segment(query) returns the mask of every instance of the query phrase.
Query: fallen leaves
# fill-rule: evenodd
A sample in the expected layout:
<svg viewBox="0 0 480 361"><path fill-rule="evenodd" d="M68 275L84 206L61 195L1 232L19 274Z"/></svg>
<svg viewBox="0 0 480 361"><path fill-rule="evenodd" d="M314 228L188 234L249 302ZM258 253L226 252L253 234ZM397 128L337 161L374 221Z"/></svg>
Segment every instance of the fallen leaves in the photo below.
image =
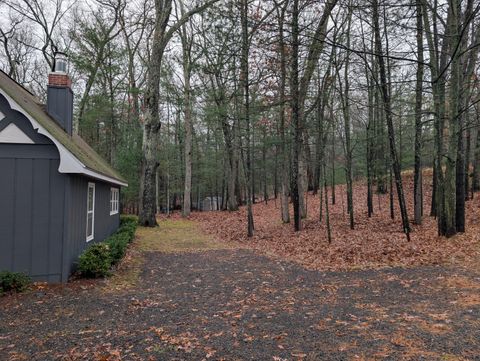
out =
<svg viewBox="0 0 480 361"><path fill-rule="evenodd" d="M173 347L178 351L182 351L188 354L192 353L195 350L201 349L205 354L205 359L209 359L213 357L217 352L214 348L207 346L203 346L197 337L190 332L184 332L177 335L170 334L165 328L161 327L151 327L150 331L154 332L161 341ZM217 337L221 336L223 332L211 336ZM204 337L207 341L210 337Z"/></svg>
<svg viewBox="0 0 480 361"><path fill-rule="evenodd" d="M460 306L465 307L477 306L480 305L480 295L478 294L473 294L469 293L467 294L463 293L459 296L458 303L456 303Z"/></svg>
<svg viewBox="0 0 480 361"><path fill-rule="evenodd" d="M266 255L270 255L297 262L310 269L325 270L340 270L392 266L410 266L452 263L457 264L478 264L480 256L480 208L474 200L467 202L466 216L467 232L448 239L437 237L436 219L425 215L422 226L412 225L411 242L407 242L403 233L397 204L395 203L396 218L391 220L389 210L389 195L375 195L374 215L368 219L366 208L366 199L367 186L357 181L354 188L355 230L350 230L346 210L345 186L336 186L337 203L329 206L332 228L333 242L329 245L326 238L326 229L324 221L319 221L320 196L308 195L308 217L303 222L303 230L295 233L291 224L281 224L280 219L280 201L270 200L268 204L260 203L254 204L255 236L248 239L246 232L246 211L243 207L239 212L195 212L191 218L199 223L203 231L221 241L232 244L238 244L255 249ZM409 215L413 215L413 176L408 174L403 177ZM424 204L426 209L431 199L431 176L424 175Z"/></svg>

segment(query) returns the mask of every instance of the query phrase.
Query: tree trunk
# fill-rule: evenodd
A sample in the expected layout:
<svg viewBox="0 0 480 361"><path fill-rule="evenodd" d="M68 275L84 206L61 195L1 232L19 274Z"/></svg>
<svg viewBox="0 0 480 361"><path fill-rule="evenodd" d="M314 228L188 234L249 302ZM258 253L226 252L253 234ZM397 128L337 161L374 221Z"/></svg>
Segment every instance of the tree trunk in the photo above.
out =
<svg viewBox="0 0 480 361"><path fill-rule="evenodd" d="M324 177L324 182L325 202L325 214L327 233L327 240L330 245L332 241L331 232L330 217L328 205L328 189L327 184L326 177ZM325 166L324 164L323 169L324 174L326 174Z"/></svg>
<svg viewBox="0 0 480 361"><path fill-rule="evenodd" d="M279 29L280 65L280 96L279 117L280 127L279 125L281 148L281 168L280 172L281 182L280 198L281 210L281 218L283 223L290 223L289 204L289 177L288 170L290 167L286 141L285 118L286 86L287 69L286 52L286 48L284 38L284 25L285 15L288 5L288 1L286 1L278 17Z"/></svg>
<svg viewBox="0 0 480 361"><path fill-rule="evenodd" d="M450 88L450 99L449 136L448 151L445 184L445 191L446 237L451 236L458 232L464 232L465 228L465 180L464 173L465 169L464 156L463 118L460 113L460 91L461 71L460 67L461 63L460 55L452 49ZM459 0L452 0L450 3L452 16L451 29L450 33L453 45L461 43L460 26L460 18L461 6Z"/></svg>
<svg viewBox="0 0 480 361"><path fill-rule="evenodd" d="M480 129L477 125L477 132L475 148L474 157L474 168L473 173L472 188L474 192L476 192L480 190ZM477 124L480 119L479 114L477 111Z"/></svg>
<svg viewBox="0 0 480 361"><path fill-rule="evenodd" d="M266 143L267 139L266 130L267 130L265 125L263 128L262 137L263 135L262 144L262 150L263 180L263 192L264 200L265 204L268 204L268 189L267 168L267 163L266 159L267 147Z"/></svg>
<svg viewBox="0 0 480 361"><path fill-rule="evenodd" d="M403 190L400 168L396 148L393 123L390 100L390 95L388 89L387 79L382 47L379 22L378 9L378 0L373 0L373 23L375 35L375 39L376 51L379 63L380 77L380 82L383 98L383 104L385 109L390 147L390 153L392 161L392 165L395 177L395 181L402 220L403 230L406 235L408 242L410 239L410 229Z"/></svg>
<svg viewBox="0 0 480 361"><path fill-rule="evenodd" d="M335 205L336 201L336 195L335 186L336 182L335 175L335 125L333 119L331 119L332 123L332 147L331 162L332 172L331 177L332 181L331 186L332 193L331 198L332 205ZM333 117L333 112L331 112L331 117Z"/></svg>
<svg viewBox="0 0 480 361"><path fill-rule="evenodd" d="M366 68L366 76L368 84L368 119L366 129L366 156L367 178L367 211L369 219L373 213L373 184L372 174L373 152L373 138L372 129L374 121L374 108L373 79L368 75L368 71Z"/></svg>
<svg viewBox="0 0 480 361"><path fill-rule="evenodd" d="M414 220L415 224L420 225L422 222L423 210L422 170L421 165L422 141L422 109L423 87L424 66L423 65L424 58L423 53L423 23L422 6L418 1L416 7L416 21L417 31L416 35L417 45L417 56L418 60L416 78L416 82L415 119L415 128L414 173Z"/></svg>
<svg viewBox="0 0 480 361"><path fill-rule="evenodd" d="M254 232L254 227L253 210L252 206L254 194L253 183L251 139L251 135L250 131L251 127L250 120L250 102L249 93L250 89L249 78L249 66L248 62L249 56L249 42L248 19L248 0L242 0L241 7L242 46L241 55L241 77L244 105L244 116L246 128L247 156L246 154L246 178L247 200L247 231L248 237L252 237Z"/></svg>
<svg viewBox="0 0 480 361"><path fill-rule="evenodd" d="M290 82L291 102L293 137L292 181L292 196L294 215L294 227L295 231L300 231L302 227L301 223L300 204L300 192L299 185L300 181L299 172L299 163L301 154L301 136L299 86L299 58L299 0L293 0L291 35L292 39L291 48L291 71Z"/></svg>
<svg viewBox="0 0 480 361"><path fill-rule="evenodd" d="M331 13L338 0L329 0L326 4L322 16L312 37L312 41L308 47L308 54L304 66L304 73L299 81L299 52L300 42L299 37L300 33L299 22L299 0L294 0L293 4L291 26L291 66L290 89L291 94L290 101L292 114L291 119L293 134L292 184L292 194L294 209L294 227L296 232L301 229L300 199L299 186L300 179L299 172L299 165L302 148L303 137L304 107L306 97L310 82L325 44L324 40L326 36L328 22Z"/></svg>
<svg viewBox="0 0 480 361"><path fill-rule="evenodd" d="M189 11L178 20L167 30L172 9L172 0L155 1L155 23L152 42L152 48L149 60L147 72L147 82L145 94L145 106L142 151L143 149L141 182L140 189L140 206L139 223L144 226L152 227L157 225L155 211L155 177L156 171L159 165L157 154L158 150L158 141L161 125L159 115L159 104L161 68L162 61L165 48L175 32L193 15L203 10L218 0L209 1Z"/></svg>
<svg viewBox="0 0 480 361"><path fill-rule="evenodd" d="M349 215L350 229L354 230L354 218L353 195L352 153L351 138L350 98L349 72L350 54L349 47L350 49L350 33L352 13L352 7L349 5L346 35L346 49L347 47L344 63L344 87L342 90L342 84L340 76L338 76L339 88L339 93L342 105L342 110L344 118L345 149L346 169L347 200L347 210Z"/></svg>
<svg viewBox="0 0 480 361"><path fill-rule="evenodd" d="M184 109L184 123L185 137L184 150L185 164L184 187L184 191L182 212L182 216L186 217L190 216L191 210L191 199L192 177L192 137L193 127L192 123L191 88L190 80L191 76L191 49L193 41L193 34L190 38L185 23L180 30L180 35L182 46L183 63L184 97L183 101ZM182 2L181 5L182 15L186 14L185 13Z"/></svg>

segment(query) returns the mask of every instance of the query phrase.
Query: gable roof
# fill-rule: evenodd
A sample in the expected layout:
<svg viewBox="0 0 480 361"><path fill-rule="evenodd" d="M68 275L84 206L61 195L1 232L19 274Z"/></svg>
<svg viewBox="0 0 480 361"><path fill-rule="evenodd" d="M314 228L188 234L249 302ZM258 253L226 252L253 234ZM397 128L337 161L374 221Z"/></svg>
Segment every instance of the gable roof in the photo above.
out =
<svg viewBox="0 0 480 361"><path fill-rule="evenodd" d="M47 113L43 104L31 93L1 70L0 71L0 94L4 95L11 107L25 115L39 133L44 135L51 139L58 148L60 155L60 160L59 173L77 173L82 174L123 186L127 186L125 179L105 160L94 150L79 136L75 134L71 136L63 130L51 116Z"/></svg>

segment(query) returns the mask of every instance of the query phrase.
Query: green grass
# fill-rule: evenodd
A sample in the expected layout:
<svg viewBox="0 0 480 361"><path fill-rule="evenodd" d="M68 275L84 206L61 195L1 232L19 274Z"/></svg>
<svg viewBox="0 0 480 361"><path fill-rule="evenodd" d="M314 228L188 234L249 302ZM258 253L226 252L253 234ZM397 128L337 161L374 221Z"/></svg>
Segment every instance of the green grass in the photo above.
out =
<svg viewBox="0 0 480 361"><path fill-rule="evenodd" d="M230 248L233 247L221 243L212 239L201 231L196 223L192 221L179 219L159 220L159 227L138 227L136 231L135 239L128 251L126 256L119 266L116 272L106 282L106 290L117 291L134 287L138 282L144 263L144 254L148 252L178 253L185 252L197 252Z"/></svg>
<svg viewBox="0 0 480 361"><path fill-rule="evenodd" d="M153 228L139 227L137 231L139 249L143 252L163 252L167 253L190 252L194 252L206 250L223 249L228 247L224 244L213 240L208 236L202 233L196 223L188 220L179 220L163 220L159 222L159 226Z"/></svg>

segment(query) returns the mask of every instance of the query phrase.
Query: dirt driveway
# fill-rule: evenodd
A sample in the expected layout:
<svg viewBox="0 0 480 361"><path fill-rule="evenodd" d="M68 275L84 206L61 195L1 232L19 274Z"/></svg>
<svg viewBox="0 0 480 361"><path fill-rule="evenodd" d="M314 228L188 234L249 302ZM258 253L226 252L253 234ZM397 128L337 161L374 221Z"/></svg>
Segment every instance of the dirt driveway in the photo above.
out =
<svg viewBox="0 0 480 361"><path fill-rule="evenodd" d="M0 360L299 360L480 360L480 274L460 268L430 267L338 272L309 271L295 264L265 257L247 249L226 248L200 235L192 223L182 221L171 221L158 230L140 230L137 244L116 276L106 281L75 281L65 286L38 288L21 295L0 298Z"/></svg>

